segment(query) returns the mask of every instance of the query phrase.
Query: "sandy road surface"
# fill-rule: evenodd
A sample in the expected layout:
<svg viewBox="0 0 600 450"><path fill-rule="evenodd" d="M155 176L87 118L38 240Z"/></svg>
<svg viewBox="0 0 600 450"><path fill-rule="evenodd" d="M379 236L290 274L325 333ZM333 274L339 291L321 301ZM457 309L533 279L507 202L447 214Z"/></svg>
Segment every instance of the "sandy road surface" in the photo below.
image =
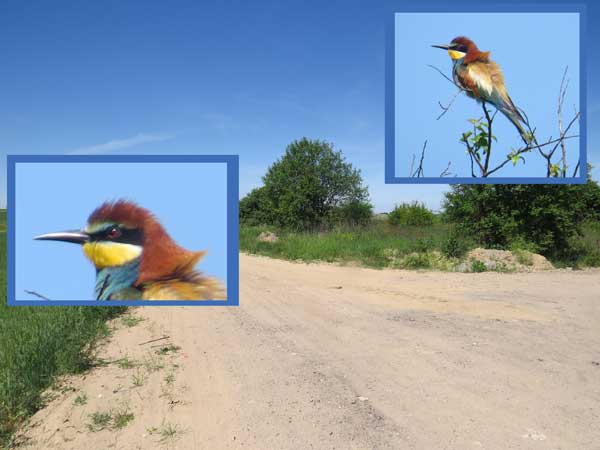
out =
<svg viewBox="0 0 600 450"><path fill-rule="evenodd" d="M241 308L139 308L133 313L145 320L130 328L121 324L100 355L113 362L66 383L65 391L35 416L19 437L22 448L59 449L340 449L600 449L600 271L513 274L425 273L300 264L241 255ZM112 422L102 425L94 424L93 413L110 413ZM116 428L114 416L134 414L123 428ZM140 345L145 341L167 335L168 339Z"/></svg>

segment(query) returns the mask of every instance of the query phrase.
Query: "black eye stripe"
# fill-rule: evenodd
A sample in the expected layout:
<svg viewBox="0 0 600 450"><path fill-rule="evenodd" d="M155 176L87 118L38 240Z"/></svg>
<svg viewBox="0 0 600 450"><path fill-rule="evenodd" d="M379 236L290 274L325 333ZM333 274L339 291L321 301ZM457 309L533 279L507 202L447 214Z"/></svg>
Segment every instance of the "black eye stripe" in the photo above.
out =
<svg viewBox="0 0 600 450"><path fill-rule="evenodd" d="M458 51L463 53L467 53L467 49L466 45L460 44L453 44L449 47L453 50Z"/></svg>
<svg viewBox="0 0 600 450"><path fill-rule="evenodd" d="M143 239L142 231L138 229L132 229L116 226L112 226L105 229L99 231L95 233L91 234L91 241L108 241L113 242L126 243L136 245L142 245L142 237ZM109 237L109 234L113 228L117 228L120 231L121 235L115 238Z"/></svg>

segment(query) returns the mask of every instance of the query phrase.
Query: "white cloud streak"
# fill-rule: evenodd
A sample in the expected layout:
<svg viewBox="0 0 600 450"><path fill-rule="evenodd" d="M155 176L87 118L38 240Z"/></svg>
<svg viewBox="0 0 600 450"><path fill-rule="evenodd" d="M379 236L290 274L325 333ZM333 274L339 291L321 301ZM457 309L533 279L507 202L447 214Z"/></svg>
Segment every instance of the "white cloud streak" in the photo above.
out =
<svg viewBox="0 0 600 450"><path fill-rule="evenodd" d="M136 136L123 139L118 139L95 145L82 147L76 149L67 153L71 154L86 155L111 153L115 151L129 148L148 143L166 141L174 138L174 135L160 134L154 134L138 133Z"/></svg>

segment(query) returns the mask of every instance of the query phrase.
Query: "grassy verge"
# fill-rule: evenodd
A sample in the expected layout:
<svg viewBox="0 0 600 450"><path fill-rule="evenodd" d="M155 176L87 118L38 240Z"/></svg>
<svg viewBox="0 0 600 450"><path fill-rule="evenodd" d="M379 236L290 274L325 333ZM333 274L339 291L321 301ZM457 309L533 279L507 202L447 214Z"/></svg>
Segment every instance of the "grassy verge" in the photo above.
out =
<svg viewBox="0 0 600 450"><path fill-rule="evenodd" d="M108 307L6 307L6 233L0 230L0 447L7 445L11 435L22 420L37 410L43 403L42 392L48 387L61 375L80 372L90 367L92 363L94 345L99 338L107 334L106 320L122 312L124 308ZM4 219L5 212L1 211L0 218Z"/></svg>
<svg viewBox="0 0 600 450"><path fill-rule="evenodd" d="M427 227L394 227L382 222L363 228L339 230L323 233L298 233L275 230L279 238L277 242L263 242L257 239L261 232L274 230L264 227L240 227L240 247L244 252L291 260L338 262L345 263L356 262L366 266L378 268L388 267L405 256L413 254L430 254L436 251L442 252L451 236L451 230L447 225L437 224ZM416 260L415 267L429 266L425 257L420 263ZM465 243L465 249L469 245Z"/></svg>
<svg viewBox="0 0 600 450"><path fill-rule="evenodd" d="M409 227L400 227L392 226L383 221L375 221L369 226L364 228L344 229L323 233L297 233L261 226L240 226L240 249L244 252L283 259L311 262L319 261L345 263L357 263L366 267L385 268L452 270L462 260L467 251L479 246L467 237L457 235L449 225L437 222L429 226ZM550 260L556 267L600 267L600 223L588 223L583 228L583 235L576 240L577 253L564 260ZM275 232L279 239L275 242L263 242L257 238L262 232ZM526 252L519 253L518 249L512 249L521 263L527 263L520 260L531 255Z"/></svg>

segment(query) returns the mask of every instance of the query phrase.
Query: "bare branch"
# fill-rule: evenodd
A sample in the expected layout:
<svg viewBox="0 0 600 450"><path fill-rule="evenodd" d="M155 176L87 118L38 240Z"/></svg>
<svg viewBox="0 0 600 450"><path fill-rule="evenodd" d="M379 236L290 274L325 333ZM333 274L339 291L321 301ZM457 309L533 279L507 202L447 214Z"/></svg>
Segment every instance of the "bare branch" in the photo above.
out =
<svg viewBox="0 0 600 450"><path fill-rule="evenodd" d="M50 301L51 299L43 295L31 290L24 290L24 292L30 295L37 297L41 299Z"/></svg>
<svg viewBox="0 0 600 450"><path fill-rule="evenodd" d="M571 136L564 136L560 138L547 142L543 144L539 144L535 146L528 146L516 151L512 153L512 157L517 156L535 149L540 149L549 145L551 145L566 139L577 138L580 136L578 135ZM486 175L490 175L497 171L503 167L513 159L511 157L507 157L504 161L495 168L489 171Z"/></svg>
<svg viewBox="0 0 600 450"><path fill-rule="evenodd" d="M415 161L415 157L416 157L414 153L413 153L411 162L409 172L409 177L412 177L413 169Z"/></svg>
<svg viewBox="0 0 600 450"><path fill-rule="evenodd" d="M424 176L423 164L424 160L425 152L427 145L428 140L425 140L422 149L419 165L415 172L410 176L414 177L419 178Z"/></svg>
<svg viewBox="0 0 600 450"><path fill-rule="evenodd" d="M438 100L438 104L442 110L442 112L436 119L436 120L440 120L448 111L458 96L462 91L463 90L458 90L455 94L450 101L447 106L445 106L440 102Z"/></svg>
<svg viewBox="0 0 600 450"><path fill-rule="evenodd" d="M441 172L439 176L440 178L451 175L450 169L449 171L451 165L451 161L449 161L445 169Z"/></svg>
<svg viewBox="0 0 600 450"><path fill-rule="evenodd" d="M451 83L456 86L462 91L464 91L464 89L456 84L454 81L455 80L450 79L442 70L435 66L431 65L428 64L428 67L432 68L442 75L443 77Z"/></svg>
<svg viewBox="0 0 600 450"><path fill-rule="evenodd" d="M580 160L578 160L577 164L573 172L572 178L573 177L575 177L580 167Z"/></svg>
<svg viewBox="0 0 600 450"><path fill-rule="evenodd" d="M489 115L489 112L486 107L486 101L482 101L482 106L488 125L487 147L487 151L485 156L484 171L483 176L487 176L487 172L489 167L489 163L491 154L493 137L492 134L492 124L496 113L492 116Z"/></svg>

